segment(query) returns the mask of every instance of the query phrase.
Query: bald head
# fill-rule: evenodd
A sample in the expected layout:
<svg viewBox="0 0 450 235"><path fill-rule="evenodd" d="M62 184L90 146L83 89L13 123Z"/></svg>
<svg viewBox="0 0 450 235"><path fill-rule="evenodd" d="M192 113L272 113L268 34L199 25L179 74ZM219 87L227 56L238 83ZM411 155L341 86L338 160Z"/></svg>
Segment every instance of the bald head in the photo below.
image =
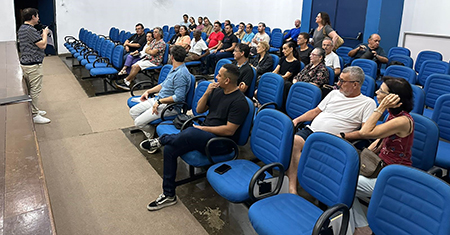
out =
<svg viewBox="0 0 450 235"><path fill-rule="evenodd" d="M373 34L369 37L368 41L369 47L372 49L377 49L379 46L381 39L381 37L377 34Z"/></svg>
<svg viewBox="0 0 450 235"><path fill-rule="evenodd" d="M299 28L301 24L301 21L298 19L296 19L294 23L296 28Z"/></svg>

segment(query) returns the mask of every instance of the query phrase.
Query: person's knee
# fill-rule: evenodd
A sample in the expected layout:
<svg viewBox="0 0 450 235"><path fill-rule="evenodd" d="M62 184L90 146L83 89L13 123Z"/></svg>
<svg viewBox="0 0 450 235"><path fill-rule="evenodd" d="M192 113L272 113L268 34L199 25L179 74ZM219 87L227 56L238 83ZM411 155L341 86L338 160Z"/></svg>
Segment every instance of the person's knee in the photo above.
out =
<svg viewBox="0 0 450 235"><path fill-rule="evenodd" d="M297 135L295 135L294 140L294 149L299 150L301 151L303 148L305 141L301 136Z"/></svg>

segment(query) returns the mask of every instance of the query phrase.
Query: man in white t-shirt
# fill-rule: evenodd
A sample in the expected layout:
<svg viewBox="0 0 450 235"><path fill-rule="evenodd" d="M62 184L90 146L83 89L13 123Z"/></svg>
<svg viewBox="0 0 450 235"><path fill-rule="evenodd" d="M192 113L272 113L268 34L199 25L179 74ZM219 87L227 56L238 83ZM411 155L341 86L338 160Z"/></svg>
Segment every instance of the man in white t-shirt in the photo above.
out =
<svg viewBox="0 0 450 235"><path fill-rule="evenodd" d="M185 60L185 62L193 61L197 61L206 56L209 55L210 51L209 52L208 47L203 39L202 40L201 33L203 33L199 30L195 30L194 33L194 40L191 40L190 47L190 49ZM205 53L202 52L205 51Z"/></svg>
<svg viewBox="0 0 450 235"><path fill-rule="evenodd" d="M331 50L334 48L334 45L332 41L329 37L327 37L323 39L322 43L322 47L325 51L326 55L325 60L325 65L332 68L334 70L335 76L338 76L340 74L341 70L340 62L339 60L339 56Z"/></svg>
<svg viewBox="0 0 450 235"><path fill-rule="evenodd" d="M266 26L265 23L261 22L258 25L258 33L256 33L251 42L251 52L252 54L256 54L256 48L260 41L265 41L268 43L270 43L270 37L265 31Z"/></svg>
<svg viewBox="0 0 450 235"><path fill-rule="evenodd" d="M375 100L361 94L361 85L363 84L365 76L363 71L360 67L352 66L344 69L338 82L339 90L333 90L321 101L317 107L294 119L292 124L296 125L301 122L312 121L311 125L297 132L294 138L294 145L292 153L290 166L287 172L289 179L289 189L290 193L297 194L297 173L298 165L302 149L306 140L309 135L317 131L326 132L336 135L342 133L352 132L345 136L346 139L359 139L358 132L353 132L361 128L376 108Z"/></svg>

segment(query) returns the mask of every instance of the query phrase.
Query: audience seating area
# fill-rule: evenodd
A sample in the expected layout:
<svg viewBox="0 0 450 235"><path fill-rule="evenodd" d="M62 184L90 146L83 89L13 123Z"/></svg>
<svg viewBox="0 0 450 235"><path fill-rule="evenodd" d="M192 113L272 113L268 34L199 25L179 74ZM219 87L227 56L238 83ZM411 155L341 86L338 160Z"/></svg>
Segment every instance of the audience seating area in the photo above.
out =
<svg viewBox="0 0 450 235"><path fill-rule="evenodd" d="M322 96L319 88L309 83L297 82L289 89L285 108L283 102L284 80L280 75L268 72L262 75L258 84L257 99L261 106L257 111L251 99L255 90L256 71L252 85L247 93L250 112L243 126L239 129L240 137L238 143L232 143L233 151L229 154L213 157L208 149L205 156L199 152L188 153L181 157L190 167L190 178L179 181L177 185L189 182L206 175L209 182L219 195L232 202L245 203L250 206L249 218L256 231L261 234L289 233L295 230L305 234L312 234L328 226L328 219L338 211L343 214L340 234L344 234L347 228L349 210L353 201L359 166L359 159L355 148L346 141L327 133L314 133L306 141L298 169L298 178L301 186L324 206L319 208L298 195L278 194L282 190L284 171L289 167L294 131L292 119L317 106ZM402 231L417 233L430 230L428 222L412 221L407 225L391 224L388 218L411 212L422 203L424 208L417 219L432 207L443 211L446 220L439 216L433 223L440 232L431 234L447 234L450 209L445 206L450 198L450 186L425 172L437 167L450 171L450 66L438 51L421 51L414 62L410 52L408 48L392 47L388 54L389 63L400 62L404 65L393 65L381 70L381 75L404 78L412 85L414 96L414 107L412 113L415 123L413 153L413 167L389 166L381 172L368 211L369 224L375 233L393 234ZM112 26L108 36L99 35L84 28L80 29L78 38L68 36L64 45L81 66L88 70L92 78L101 78L104 82L104 93L112 80L118 79L118 73L123 65L124 49L122 45L132 34ZM371 60L350 58L347 53L353 48L341 47L335 52L339 55L342 69L350 65L361 67L366 76L360 92L373 99L382 81L378 74L377 64ZM204 116L196 112L196 105L210 83L206 80L195 85L195 78L192 74L192 84L183 113L190 109L195 116L192 121L201 122ZM270 53L279 53L285 32L278 28L266 27L266 32L271 36ZM160 119L150 123L157 126L156 131L158 135L178 133L180 131L171 124L174 116ZM166 48L162 65L149 68L142 72L159 72L158 84L163 81L172 68L168 63L169 43ZM251 151L261 164L239 159L239 146L246 145L249 138ZM128 106L132 107L140 97L133 94L147 83L154 84L152 79L135 85L131 90L132 97L128 99ZM163 29L165 43L176 33L173 28L165 25ZM219 175L213 171L225 163L232 167L227 174ZM222 65L231 63L230 59L222 59L216 65L214 79ZM275 68L281 58L277 54L271 54ZM330 85L335 86L334 71L330 67ZM262 192L261 185L271 182L270 190ZM195 173L195 168L209 168L207 172ZM199 65L199 60L186 63L190 66ZM205 40L207 35L202 32L202 36ZM394 187L399 190L385 190ZM252 30L257 33L257 25ZM443 199L438 199L440 193Z"/></svg>

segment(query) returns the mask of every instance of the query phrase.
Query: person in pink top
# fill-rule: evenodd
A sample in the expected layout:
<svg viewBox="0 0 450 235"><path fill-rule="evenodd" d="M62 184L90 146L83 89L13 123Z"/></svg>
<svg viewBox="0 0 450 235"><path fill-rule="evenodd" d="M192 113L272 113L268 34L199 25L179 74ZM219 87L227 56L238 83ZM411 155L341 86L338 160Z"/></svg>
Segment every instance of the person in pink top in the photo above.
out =
<svg viewBox="0 0 450 235"><path fill-rule="evenodd" d="M355 134L365 139L377 139L368 148L377 154L383 161L385 166L393 164L397 164L411 166L412 164L411 158L414 135L414 121L409 113L413 107L413 92L411 86L408 81L402 78L397 78L385 76L384 81L377 92L377 99L380 104L374 111L365 124L357 133L348 133L349 136ZM371 197L377 178L370 178L360 175L358 181L356 196L350 213L350 228L355 230L355 234L372 234L365 215L358 198L366 198ZM383 124L375 125L386 109L389 113L388 119ZM347 134L340 134L346 136Z"/></svg>

